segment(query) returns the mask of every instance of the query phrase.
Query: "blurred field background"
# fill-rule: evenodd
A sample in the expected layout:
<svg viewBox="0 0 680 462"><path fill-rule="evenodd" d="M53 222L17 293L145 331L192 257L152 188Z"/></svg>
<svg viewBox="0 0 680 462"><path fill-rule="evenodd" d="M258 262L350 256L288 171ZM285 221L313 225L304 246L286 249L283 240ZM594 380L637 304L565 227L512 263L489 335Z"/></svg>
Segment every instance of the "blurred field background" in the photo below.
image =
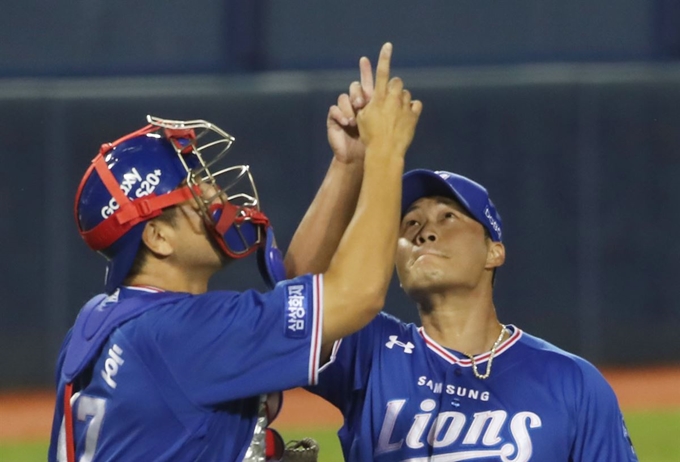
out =
<svg viewBox="0 0 680 462"><path fill-rule="evenodd" d="M658 367L642 369L604 369L604 374L616 392L624 412L630 434L641 462L679 462L680 455L680 367ZM53 398L49 392L17 393L0 395L0 462L28 462L45 460L49 436L49 425ZM272 426L280 432L286 441L312 437L318 441L321 448L319 462L338 462L343 460L336 433L342 422L341 414L328 403L301 389L287 391L284 396L284 406L279 416Z"/></svg>
<svg viewBox="0 0 680 462"><path fill-rule="evenodd" d="M393 71L425 106L405 167L452 170L486 185L503 219L507 261L498 273L494 299L501 318L603 367L620 397L632 436L644 462L680 461L679 378L671 371L680 366L680 241L674 237L680 221L680 1L674 0L551 0L393 0L389 2L290 0L194 0L191 4L153 0L63 2L47 7L42 0L4 2L0 23L0 173L0 420L0 461L44 460L52 397L44 391L52 387L55 361L63 337L84 302L102 289L104 261L84 245L73 222L73 199L81 176L101 144L143 126L147 113L173 119L207 118L236 137L230 160L251 165L263 208L275 227L279 245L285 248L320 183L331 157L324 132L327 109L358 75L357 62L362 54L375 59L383 41L394 42ZM336 423L312 424L324 411L320 404L291 398L285 411L304 420L282 418L278 426L289 439L309 432L323 441L323 461L341 460L333 441ZM215 289L264 289L252 257L232 265L212 282ZM409 323L417 320L417 314L394 280L384 309Z"/></svg>

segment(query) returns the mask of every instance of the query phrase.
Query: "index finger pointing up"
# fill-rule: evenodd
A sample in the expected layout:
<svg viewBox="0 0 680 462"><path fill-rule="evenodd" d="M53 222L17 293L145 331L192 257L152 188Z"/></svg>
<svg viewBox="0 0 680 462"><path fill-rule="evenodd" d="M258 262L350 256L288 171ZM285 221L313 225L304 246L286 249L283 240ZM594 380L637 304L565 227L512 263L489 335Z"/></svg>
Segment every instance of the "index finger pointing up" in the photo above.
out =
<svg viewBox="0 0 680 462"><path fill-rule="evenodd" d="M377 97L382 97L386 94L390 73L390 63L392 51L392 44L388 41L382 47L377 65L376 74L376 78L375 93Z"/></svg>

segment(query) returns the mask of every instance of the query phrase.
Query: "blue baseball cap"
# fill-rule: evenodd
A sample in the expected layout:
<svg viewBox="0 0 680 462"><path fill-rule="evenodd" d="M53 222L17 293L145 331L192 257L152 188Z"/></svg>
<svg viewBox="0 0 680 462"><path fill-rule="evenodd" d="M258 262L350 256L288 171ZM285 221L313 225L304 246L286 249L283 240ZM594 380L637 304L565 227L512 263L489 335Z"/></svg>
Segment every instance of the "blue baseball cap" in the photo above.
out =
<svg viewBox="0 0 680 462"><path fill-rule="evenodd" d="M403 177L402 190L402 201L401 214L404 215L410 206L420 198L434 196L450 197L456 200L469 212L471 216L488 230L492 240L498 242L502 242L502 220L488 194L487 190L481 185L472 180L461 175L445 171L434 171L423 169L418 169L407 172Z"/></svg>

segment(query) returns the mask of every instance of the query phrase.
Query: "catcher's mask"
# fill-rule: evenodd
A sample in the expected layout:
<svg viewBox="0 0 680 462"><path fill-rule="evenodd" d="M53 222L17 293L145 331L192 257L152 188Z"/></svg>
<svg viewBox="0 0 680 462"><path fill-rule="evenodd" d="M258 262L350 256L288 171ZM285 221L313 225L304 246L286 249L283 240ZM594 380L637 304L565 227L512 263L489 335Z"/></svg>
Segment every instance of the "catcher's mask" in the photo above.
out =
<svg viewBox="0 0 680 462"><path fill-rule="evenodd" d="M111 143L103 144L80 183L75 200L75 217L79 232L89 247L103 254L108 260L105 284L107 294L115 291L129 273L139 248L144 227L147 221L160 215L164 209L188 200L194 200L212 239L224 254L234 259L246 257L259 248L258 261L261 273L266 283L271 286L285 278L285 272L268 218L261 212L256 187L247 165L238 165L214 171L215 164L225 157L235 138L205 120L176 121L147 116L148 125Z"/></svg>

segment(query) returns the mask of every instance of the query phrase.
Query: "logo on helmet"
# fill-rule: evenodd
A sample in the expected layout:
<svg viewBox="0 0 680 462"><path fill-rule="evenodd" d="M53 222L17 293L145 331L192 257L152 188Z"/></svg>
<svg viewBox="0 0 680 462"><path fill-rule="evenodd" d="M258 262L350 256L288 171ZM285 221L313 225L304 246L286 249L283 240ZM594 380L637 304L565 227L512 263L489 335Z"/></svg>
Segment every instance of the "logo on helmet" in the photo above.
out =
<svg viewBox="0 0 680 462"><path fill-rule="evenodd" d="M162 172L159 168L146 175L144 179L134 166L129 173L124 173L120 186L120 188L126 196L130 197L130 193L139 182L139 186L134 192L133 198L138 198L150 195L160 183ZM101 214L104 219L110 216L119 208L119 203L112 197L108 204L101 209Z"/></svg>

